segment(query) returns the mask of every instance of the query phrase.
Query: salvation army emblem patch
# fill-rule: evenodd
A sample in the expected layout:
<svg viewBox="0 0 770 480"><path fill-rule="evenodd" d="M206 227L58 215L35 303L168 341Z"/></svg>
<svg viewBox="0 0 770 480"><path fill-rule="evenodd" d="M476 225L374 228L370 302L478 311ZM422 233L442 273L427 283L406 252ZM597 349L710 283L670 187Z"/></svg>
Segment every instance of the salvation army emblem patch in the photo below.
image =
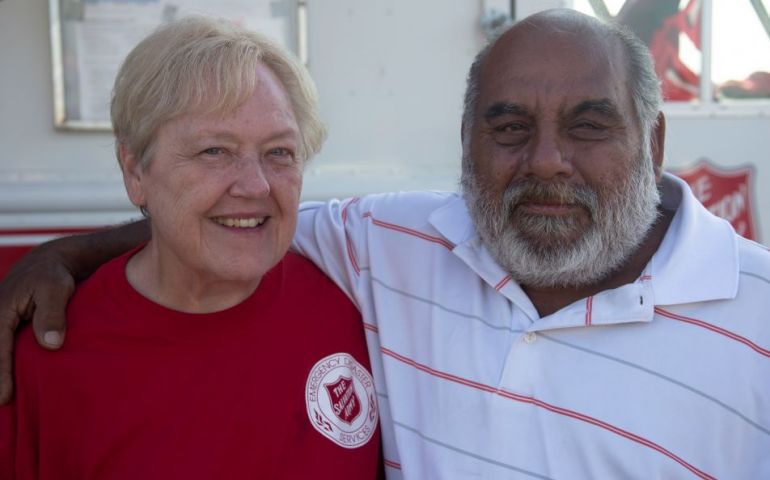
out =
<svg viewBox="0 0 770 480"><path fill-rule="evenodd" d="M356 448L366 444L375 432L378 420L378 411L373 379L370 373L348 353L336 353L323 358L314 365L309 374L306 385L306 402L309 419L316 430L337 444L345 448Z"/></svg>
<svg viewBox="0 0 770 480"><path fill-rule="evenodd" d="M686 169L676 170L670 172L686 181L690 186L697 199L712 213L729 221L739 235L752 240L757 240L757 233L753 204L753 170L752 166L729 169L717 166L705 159L700 159L696 164Z"/></svg>
<svg viewBox="0 0 770 480"><path fill-rule="evenodd" d="M340 377L339 380L333 383L324 385L331 401L333 413L341 420L348 424L352 424L353 420L361 413L361 402L355 390L352 378Z"/></svg>

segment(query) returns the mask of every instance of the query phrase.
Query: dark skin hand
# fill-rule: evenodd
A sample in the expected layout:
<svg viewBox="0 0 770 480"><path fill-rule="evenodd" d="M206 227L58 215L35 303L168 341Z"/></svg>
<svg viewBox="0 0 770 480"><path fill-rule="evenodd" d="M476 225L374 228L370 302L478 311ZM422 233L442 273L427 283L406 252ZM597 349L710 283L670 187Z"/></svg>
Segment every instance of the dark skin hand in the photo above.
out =
<svg viewBox="0 0 770 480"><path fill-rule="evenodd" d="M67 303L74 290L77 282L87 277L103 263L149 240L150 232L146 220L111 229L89 234L62 238L40 245L16 263L0 284L0 406L10 402L13 390L12 371L14 332L22 322L31 321L37 341L45 348L55 350L62 346L66 330L65 312Z"/></svg>

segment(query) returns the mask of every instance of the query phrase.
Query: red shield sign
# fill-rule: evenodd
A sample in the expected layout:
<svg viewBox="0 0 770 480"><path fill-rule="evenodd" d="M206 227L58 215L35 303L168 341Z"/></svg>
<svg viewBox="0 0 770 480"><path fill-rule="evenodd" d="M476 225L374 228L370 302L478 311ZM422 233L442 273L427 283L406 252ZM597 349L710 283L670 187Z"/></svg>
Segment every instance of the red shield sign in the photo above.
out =
<svg viewBox="0 0 770 480"><path fill-rule="evenodd" d="M752 240L757 240L753 210L753 167L738 168L729 170L716 167L707 160L702 159L691 168L671 172L687 182L698 200L712 213L729 221L738 234Z"/></svg>
<svg viewBox="0 0 770 480"><path fill-rule="evenodd" d="M330 398L333 411L338 418L350 425L361 412L361 405L353 384L352 378L346 377L340 377L337 381L329 384L323 384L328 393Z"/></svg>

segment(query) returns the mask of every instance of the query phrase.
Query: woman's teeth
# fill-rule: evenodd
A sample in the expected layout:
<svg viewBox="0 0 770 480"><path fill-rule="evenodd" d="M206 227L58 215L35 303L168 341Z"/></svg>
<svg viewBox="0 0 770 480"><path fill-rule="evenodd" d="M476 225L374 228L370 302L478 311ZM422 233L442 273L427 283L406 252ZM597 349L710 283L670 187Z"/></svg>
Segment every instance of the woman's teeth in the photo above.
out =
<svg viewBox="0 0 770 480"><path fill-rule="evenodd" d="M264 223L265 217L237 218L225 217L214 217L212 220L219 224L227 227L238 228L253 228L258 226Z"/></svg>

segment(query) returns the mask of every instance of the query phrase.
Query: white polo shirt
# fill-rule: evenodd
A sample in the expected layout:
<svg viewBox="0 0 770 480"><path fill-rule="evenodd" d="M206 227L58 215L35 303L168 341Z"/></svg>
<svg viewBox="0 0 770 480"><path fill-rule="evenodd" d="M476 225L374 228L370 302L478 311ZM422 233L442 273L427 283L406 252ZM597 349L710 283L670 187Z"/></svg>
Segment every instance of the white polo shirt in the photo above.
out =
<svg viewBox="0 0 770 480"><path fill-rule="evenodd" d="M728 223L711 215L698 203L685 183L668 175L664 179L664 203L678 211L660 247L636 282L586 298L542 318L519 286L497 265L480 241L461 195L450 193L397 193L302 205L295 248L318 264L361 307L380 401L384 454L389 478L428 479L656 479L703 478L770 479L770 254L761 246L737 236Z"/></svg>

